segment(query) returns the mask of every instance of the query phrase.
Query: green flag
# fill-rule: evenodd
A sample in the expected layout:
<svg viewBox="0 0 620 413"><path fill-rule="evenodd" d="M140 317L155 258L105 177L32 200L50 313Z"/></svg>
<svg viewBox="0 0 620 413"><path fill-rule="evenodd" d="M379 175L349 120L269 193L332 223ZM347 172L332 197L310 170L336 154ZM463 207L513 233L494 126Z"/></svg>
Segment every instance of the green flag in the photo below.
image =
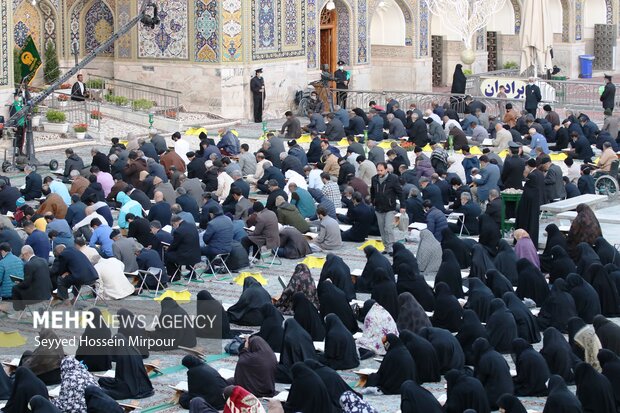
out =
<svg viewBox="0 0 620 413"><path fill-rule="evenodd" d="M21 79L28 77L32 78L40 66L41 64L41 59L38 51L32 38L32 36L28 36L25 44L21 51L19 56L21 67Z"/></svg>

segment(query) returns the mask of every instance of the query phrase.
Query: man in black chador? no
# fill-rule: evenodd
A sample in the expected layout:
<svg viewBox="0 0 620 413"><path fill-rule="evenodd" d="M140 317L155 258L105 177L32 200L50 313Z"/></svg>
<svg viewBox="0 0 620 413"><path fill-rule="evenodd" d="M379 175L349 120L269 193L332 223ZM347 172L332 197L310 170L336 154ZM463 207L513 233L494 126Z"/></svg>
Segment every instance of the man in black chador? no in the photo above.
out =
<svg viewBox="0 0 620 413"><path fill-rule="evenodd" d="M262 122L263 106L264 106L265 90L264 80L262 77L263 68L260 68L255 71L255 76L251 80L250 84L250 88L252 93L253 101L253 110L254 122L258 123Z"/></svg>

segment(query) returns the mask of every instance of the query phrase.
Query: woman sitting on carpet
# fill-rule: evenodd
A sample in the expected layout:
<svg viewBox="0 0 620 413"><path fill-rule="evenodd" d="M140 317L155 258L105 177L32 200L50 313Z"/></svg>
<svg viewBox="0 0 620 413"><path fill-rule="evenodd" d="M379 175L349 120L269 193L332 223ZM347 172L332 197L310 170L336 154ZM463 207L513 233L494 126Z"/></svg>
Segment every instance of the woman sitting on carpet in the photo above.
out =
<svg viewBox="0 0 620 413"><path fill-rule="evenodd" d="M258 397L272 397L275 393L275 376L278 362L273 351L267 342L262 338L258 336L251 336L246 341L245 346L241 349L235 370L234 381L235 384L242 387Z"/></svg>

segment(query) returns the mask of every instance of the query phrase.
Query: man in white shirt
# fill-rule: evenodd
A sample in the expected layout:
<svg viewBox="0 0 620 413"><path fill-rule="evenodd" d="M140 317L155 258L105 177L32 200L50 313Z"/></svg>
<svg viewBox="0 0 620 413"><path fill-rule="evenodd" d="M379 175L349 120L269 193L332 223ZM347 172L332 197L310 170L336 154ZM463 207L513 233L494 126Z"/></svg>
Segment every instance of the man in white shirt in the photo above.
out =
<svg viewBox="0 0 620 413"><path fill-rule="evenodd" d="M179 132L175 132L172 136L172 140L174 141L174 149L177 154L182 158L186 165L190 163L190 161L186 155L190 150L189 143L184 140Z"/></svg>
<svg viewBox="0 0 620 413"><path fill-rule="evenodd" d="M218 199L223 200L227 198L230 192L231 184L235 181L225 172L225 168L218 168L218 176L217 180L218 182L218 187L215 193L218 197Z"/></svg>
<svg viewBox="0 0 620 413"><path fill-rule="evenodd" d="M315 189L321 191L324 185L323 180L322 182L321 176L322 170L318 168L317 164L305 167L304 170L308 178L308 189Z"/></svg>
<svg viewBox="0 0 620 413"><path fill-rule="evenodd" d="M84 101L88 96L88 92L83 81L83 75L78 73L77 77L77 81L73 84L71 92L71 101Z"/></svg>
<svg viewBox="0 0 620 413"><path fill-rule="evenodd" d="M443 124L441 118L430 109L426 109L428 110L425 110L424 115L425 118L430 118L434 121L441 125Z"/></svg>

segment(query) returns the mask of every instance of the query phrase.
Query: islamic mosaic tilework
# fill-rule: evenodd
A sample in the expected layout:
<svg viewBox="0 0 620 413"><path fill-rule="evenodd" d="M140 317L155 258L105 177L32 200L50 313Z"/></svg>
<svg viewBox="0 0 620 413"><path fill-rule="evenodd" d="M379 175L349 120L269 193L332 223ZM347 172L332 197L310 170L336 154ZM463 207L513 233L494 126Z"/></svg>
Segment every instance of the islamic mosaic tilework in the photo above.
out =
<svg viewBox="0 0 620 413"><path fill-rule="evenodd" d="M80 43L80 18L81 12L84 6L84 2L78 2L74 7L71 13L70 26L70 44L73 44L75 42ZM82 49L81 51L82 55L84 53Z"/></svg>
<svg viewBox="0 0 620 413"><path fill-rule="evenodd" d="M294 0L253 0L251 4L252 38L252 60L262 60L292 57L305 55L306 3Z"/></svg>
<svg viewBox="0 0 620 413"><path fill-rule="evenodd" d="M480 51L484 51L485 49L486 30L484 28L477 31L475 40L476 44L475 50Z"/></svg>
<svg viewBox="0 0 620 413"><path fill-rule="evenodd" d="M308 0L307 5L307 19L308 23L307 38L307 67L311 69L316 68L317 64L316 53L316 19L317 15L316 6L316 0ZM364 1L366 0L359 0Z"/></svg>
<svg viewBox="0 0 620 413"><path fill-rule="evenodd" d="M35 44L39 50L43 50L41 23L41 18L39 12L32 6L30 2L23 2L18 8L13 15L14 27L13 32L15 45L19 47L23 47L28 36L32 35Z"/></svg>
<svg viewBox="0 0 620 413"><path fill-rule="evenodd" d="M563 12L562 31L562 42L570 42L569 35L570 10L569 8L568 1L568 0L561 0L561 4Z"/></svg>
<svg viewBox="0 0 620 413"><path fill-rule="evenodd" d="M55 15L50 5L45 2L40 2L39 7L43 15L43 31L45 47L49 43L55 44L56 40L56 26Z"/></svg>
<svg viewBox="0 0 620 413"><path fill-rule="evenodd" d="M367 0L358 0L357 3L357 38L358 42L357 57L357 63L361 64L368 63L367 46L368 41L367 28Z"/></svg>
<svg viewBox="0 0 620 413"><path fill-rule="evenodd" d="M344 61L346 65L350 64L350 14L346 5L340 1L336 3L336 9L338 17L338 27L337 31L338 41L338 60Z"/></svg>
<svg viewBox="0 0 620 413"><path fill-rule="evenodd" d="M232 62L241 60L243 55L242 44L242 7L241 0L221 0L222 14L221 20L223 24L222 29L222 61Z"/></svg>
<svg viewBox="0 0 620 413"><path fill-rule="evenodd" d="M130 0L117 0L117 27L119 28L123 26L129 22L131 18L131 5ZM121 37L117 40L115 44L118 58L131 58L131 36L130 32Z"/></svg>
<svg viewBox="0 0 620 413"><path fill-rule="evenodd" d="M276 0L256 0L256 4L252 9L252 18L254 29L254 51L273 51L277 50L275 28L277 19L276 14L279 18L280 14L277 9L278 5Z"/></svg>
<svg viewBox="0 0 620 413"><path fill-rule="evenodd" d="M84 18L84 32L85 36L84 43L84 49L85 53L89 53L93 51L109 38L114 32L113 13L103 1L99 0L94 2L86 12ZM112 55L114 51L114 45L112 45L101 55Z"/></svg>
<svg viewBox="0 0 620 413"><path fill-rule="evenodd" d="M404 16L406 30L405 41L405 45L410 46L413 44L414 32L412 19L411 14L407 5L403 0L395 0Z"/></svg>
<svg viewBox="0 0 620 413"><path fill-rule="evenodd" d="M139 25L138 32L138 57L143 58L174 59L188 59L188 7L187 0L162 0L158 2L159 6L159 11L158 15L161 21L159 25L152 29ZM139 1L139 7L142 7L144 0Z"/></svg>
<svg viewBox="0 0 620 413"><path fill-rule="evenodd" d="M9 55L8 46L9 42L8 21L8 12L9 0L0 0L0 46L2 50L0 64L0 86L4 86L9 84Z"/></svg>
<svg viewBox="0 0 620 413"><path fill-rule="evenodd" d="M418 32L419 34L419 52L418 57L424 57L429 56L429 48L428 44L429 30L429 11L427 5L425 1L419 1L419 28Z"/></svg>
<svg viewBox="0 0 620 413"><path fill-rule="evenodd" d="M606 5L606 23L609 24L613 24L613 5L611 0L607 0L605 1Z"/></svg>
<svg viewBox="0 0 620 413"><path fill-rule="evenodd" d="M298 5L302 3L294 0L284 0L284 20L283 24L284 36L284 46L295 46L299 43L300 35L297 22L299 15Z"/></svg>
<svg viewBox="0 0 620 413"><path fill-rule="evenodd" d="M22 2L23 1L28 1L26 0L13 0L13 10L15 11ZM49 0L50 2L54 7L57 11L59 8L59 0Z"/></svg>
<svg viewBox="0 0 620 413"><path fill-rule="evenodd" d="M198 62L219 62L218 13L218 0L196 0L195 7L195 60Z"/></svg>
<svg viewBox="0 0 620 413"><path fill-rule="evenodd" d="M515 34L519 34L520 33L521 23L521 6L518 0L511 0L512 6L514 11L515 27Z"/></svg>

